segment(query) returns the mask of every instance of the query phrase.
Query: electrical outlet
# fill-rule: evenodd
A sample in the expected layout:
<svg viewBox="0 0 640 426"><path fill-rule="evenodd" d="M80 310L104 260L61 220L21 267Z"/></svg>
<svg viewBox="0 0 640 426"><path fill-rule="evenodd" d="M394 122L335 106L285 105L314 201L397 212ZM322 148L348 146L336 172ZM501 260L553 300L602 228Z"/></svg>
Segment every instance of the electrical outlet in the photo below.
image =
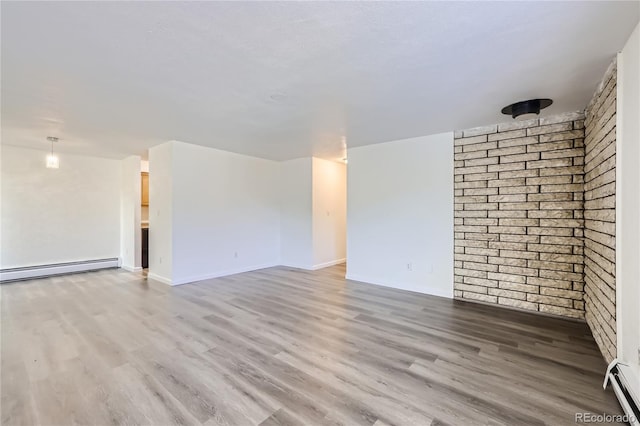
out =
<svg viewBox="0 0 640 426"><path fill-rule="evenodd" d="M413 266L411 262L408 262L406 266L408 271L413 271Z"/></svg>
<svg viewBox="0 0 640 426"><path fill-rule="evenodd" d="M238 252L234 252L234 258L238 258Z"/></svg>

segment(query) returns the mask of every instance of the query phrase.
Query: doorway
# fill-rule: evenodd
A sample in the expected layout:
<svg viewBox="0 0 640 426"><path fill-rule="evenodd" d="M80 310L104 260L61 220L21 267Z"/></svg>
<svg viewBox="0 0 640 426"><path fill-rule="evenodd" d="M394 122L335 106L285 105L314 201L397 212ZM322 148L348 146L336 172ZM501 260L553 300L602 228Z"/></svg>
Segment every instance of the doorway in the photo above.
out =
<svg viewBox="0 0 640 426"><path fill-rule="evenodd" d="M142 269L148 269L149 263L149 165L148 161L143 160L141 163L141 175L140 179L141 185L141 262Z"/></svg>

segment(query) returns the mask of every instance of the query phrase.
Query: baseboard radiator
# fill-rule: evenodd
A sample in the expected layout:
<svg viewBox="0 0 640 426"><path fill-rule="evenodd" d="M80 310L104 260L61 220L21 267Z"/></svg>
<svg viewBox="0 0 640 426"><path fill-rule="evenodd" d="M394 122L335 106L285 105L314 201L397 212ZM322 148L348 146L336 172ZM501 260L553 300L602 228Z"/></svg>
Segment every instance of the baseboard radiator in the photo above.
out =
<svg viewBox="0 0 640 426"><path fill-rule="evenodd" d="M89 271L110 268L115 268L119 267L119 258L108 258L102 259L62 263L3 269L0 270L0 283L4 283L45 277L59 275Z"/></svg>
<svg viewBox="0 0 640 426"><path fill-rule="evenodd" d="M614 392L620 403L627 417L625 421L632 426L640 426L640 383L630 367L620 362L616 359L609 366L606 373L603 388L606 388L607 384L610 383Z"/></svg>

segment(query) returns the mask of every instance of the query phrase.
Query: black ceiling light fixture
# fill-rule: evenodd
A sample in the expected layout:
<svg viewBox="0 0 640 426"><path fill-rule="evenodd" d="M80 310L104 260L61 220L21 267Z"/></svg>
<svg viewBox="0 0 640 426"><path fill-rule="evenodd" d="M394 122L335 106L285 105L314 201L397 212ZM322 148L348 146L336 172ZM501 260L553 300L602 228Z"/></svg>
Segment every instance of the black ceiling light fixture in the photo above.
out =
<svg viewBox="0 0 640 426"><path fill-rule="evenodd" d="M511 115L514 119L521 120L525 120L539 115L541 109L543 109L551 105L554 101L544 98L546 99L533 99L517 102L507 106L502 109L502 114Z"/></svg>

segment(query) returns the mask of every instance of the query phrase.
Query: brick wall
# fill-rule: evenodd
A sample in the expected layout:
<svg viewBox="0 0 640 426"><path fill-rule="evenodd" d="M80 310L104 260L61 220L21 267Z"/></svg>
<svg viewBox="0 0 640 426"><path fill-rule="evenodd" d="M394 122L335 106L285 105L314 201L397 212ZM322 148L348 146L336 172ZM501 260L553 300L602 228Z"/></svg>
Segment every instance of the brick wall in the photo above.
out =
<svg viewBox="0 0 640 426"><path fill-rule="evenodd" d="M477 128L456 132L454 145L455 153L454 179L455 183L455 275L454 294L455 298L496 304L576 318L584 318L584 240L584 116L581 112L538 119Z"/></svg>
<svg viewBox="0 0 640 426"><path fill-rule="evenodd" d="M585 283L586 319L605 358L609 362L616 357L615 266L615 189L616 133L616 67L615 62L609 69L605 77L586 110L585 133Z"/></svg>

